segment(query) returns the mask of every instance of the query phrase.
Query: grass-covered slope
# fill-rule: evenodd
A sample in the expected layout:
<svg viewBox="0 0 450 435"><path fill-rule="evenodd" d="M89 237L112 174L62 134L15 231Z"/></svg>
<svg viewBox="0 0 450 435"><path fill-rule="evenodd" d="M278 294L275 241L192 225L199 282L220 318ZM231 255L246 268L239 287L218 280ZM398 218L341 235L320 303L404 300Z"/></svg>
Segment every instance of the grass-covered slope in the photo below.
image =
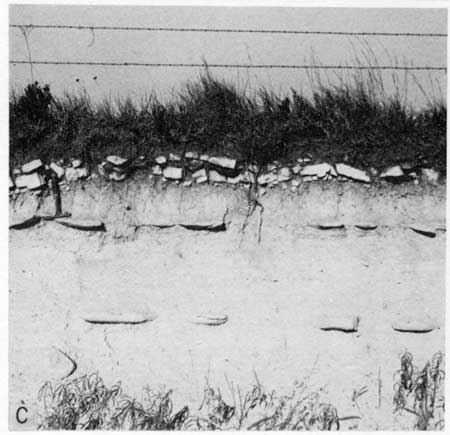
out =
<svg viewBox="0 0 450 435"><path fill-rule="evenodd" d="M372 167L380 169L402 162L408 162L415 166L432 167L445 173L446 161L446 104L435 102L418 112L406 107L401 96L389 97L382 91L383 85L372 72L366 80L356 76L348 83L341 82L339 86L325 86L317 81L311 99L294 90L287 97L279 97L263 89L251 96L228 83L215 79L207 71L194 83L188 83L172 102L163 103L153 96L137 105L130 100L93 104L86 95L54 98L49 88L36 83L28 85L22 93L12 92L10 99L10 165L15 166L35 158L40 158L45 161L62 158L81 157L89 164L99 163L107 154L117 154L127 158L134 158L141 155L152 157L162 152L198 151L203 153L225 155L250 163L264 164L275 160L282 161L309 155L314 160L332 163L343 162L365 169Z"/></svg>

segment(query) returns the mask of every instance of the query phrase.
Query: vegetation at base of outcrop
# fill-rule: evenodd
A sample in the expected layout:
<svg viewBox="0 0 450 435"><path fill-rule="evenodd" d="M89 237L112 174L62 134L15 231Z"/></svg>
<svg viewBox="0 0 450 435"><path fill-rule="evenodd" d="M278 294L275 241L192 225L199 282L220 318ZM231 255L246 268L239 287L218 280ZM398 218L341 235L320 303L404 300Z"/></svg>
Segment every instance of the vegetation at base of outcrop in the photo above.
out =
<svg viewBox="0 0 450 435"><path fill-rule="evenodd" d="M364 418L364 416L340 416L336 407L321 400L321 391L311 391L306 382L295 382L290 393L283 395L265 391L257 378L252 388L245 392L227 380L232 402L226 403L219 389L206 385L200 407L192 410L187 405L174 410L171 390L153 391L146 386L143 400L139 401L123 393L120 382L108 388L96 373L72 378L67 377L54 384L47 382L41 387L38 397L41 407L38 429L51 430L261 430L340 430L340 421ZM444 421L445 357L440 351L420 370L412 364L414 358L406 350L400 358L400 368L395 374L393 404L393 413L408 412L417 418L410 430L444 430ZM355 390L353 400L368 391L366 386L359 393Z"/></svg>
<svg viewBox="0 0 450 435"><path fill-rule="evenodd" d="M38 157L45 162L60 159L81 158L90 165L99 164L106 155L115 154L131 159L141 156L154 157L161 153L192 151L235 158L245 163L265 164L274 161L288 161L307 156L315 161L344 162L362 169L374 168L380 170L405 161L413 166L431 167L445 174L446 164L446 106L445 102L431 101L426 108L416 111L408 108L400 92L390 98L384 93L381 75L372 70L367 76L359 74L337 86L325 86L319 80L311 80L314 91L310 99L293 89L288 97L280 97L262 88L251 97L230 83L214 78L207 69L197 81L186 84L172 102L163 103L154 96L146 98L138 105L129 99L113 102L92 103L87 95L67 95L61 99L53 97L49 87L36 82L28 85L22 92L12 92L10 96L10 166L14 167Z"/></svg>

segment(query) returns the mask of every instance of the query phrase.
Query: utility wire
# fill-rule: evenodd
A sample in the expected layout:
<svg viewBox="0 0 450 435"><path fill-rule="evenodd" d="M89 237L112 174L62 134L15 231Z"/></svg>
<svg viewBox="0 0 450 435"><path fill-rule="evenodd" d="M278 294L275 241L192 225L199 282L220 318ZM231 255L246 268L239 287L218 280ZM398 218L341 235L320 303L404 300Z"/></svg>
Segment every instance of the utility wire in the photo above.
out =
<svg viewBox="0 0 450 435"><path fill-rule="evenodd" d="M93 26L71 25L46 25L24 24L10 24L9 27L14 28L49 29L65 29L88 30L135 31L190 32L225 33L248 33L271 34L289 34L312 35L326 35L355 36L383 36L406 37L447 37L446 33L422 33L400 32L354 32L332 31L293 30L275 30L253 29L228 29L206 28L183 28L161 27L139 27L117 26Z"/></svg>
<svg viewBox="0 0 450 435"><path fill-rule="evenodd" d="M95 66L139 67L194 67L217 68L256 68L260 69L267 68L294 69L310 69L363 70L404 70L415 71L424 70L447 71L447 67L425 66L412 67L402 66L369 66L323 65L294 65L272 64L220 64L198 63L151 63L129 62L99 62L77 61L38 61L16 60L10 60L9 64L27 64L50 65L75 65L82 66L86 65Z"/></svg>

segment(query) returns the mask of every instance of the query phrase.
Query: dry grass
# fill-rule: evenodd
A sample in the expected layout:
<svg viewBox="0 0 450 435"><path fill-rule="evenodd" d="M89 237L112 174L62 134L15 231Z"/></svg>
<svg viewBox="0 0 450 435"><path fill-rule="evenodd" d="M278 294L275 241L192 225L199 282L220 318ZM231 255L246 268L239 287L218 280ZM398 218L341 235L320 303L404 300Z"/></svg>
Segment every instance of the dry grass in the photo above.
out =
<svg viewBox="0 0 450 435"><path fill-rule="evenodd" d="M186 84L172 102L163 103L153 96L137 104L128 99L116 102L106 101L94 105L86 94L53 98L49 89L38 84L31 84L21 93L12 92L10 99L10 161L13 166L38 157L45 161L62 158L81 157L89 164L99 163L107 154L117 154L133 159L139 156L155 157L158 153L172 151L181 153L186 149L212 154L217 153L236 158L245 163L264 164L275 160L288 161L308 154L318 161L345 162L363 168L374 167L380 169L406 160L414 166L426 166L446 171L446 105L441 101L430 101L428 107L416 112L408 107L404 95L400 90L392 96L385 94L382 76L374 70L364 74L360 73L341 79L338 86L325 82L319 75L309 78L313 97L308 98L294 88L290 95L280 96L263 88L251 95L230 83L214 78L207 69L197 82Z"/></svg>
<svg viewBox="0 0 450 435"><path fill-rule="evenodd" d="M394 403L396 412L405 411L411 413L417 417L415 429L422 430L444 430L445 401L444 400L445 386L444 382L445 372L443 368L445 361L443 354L439 352L432 357L421 370L413 365L413 357L410 353L406 352L401 356L401 367L397 374L397 380L395 387Z"/></svg>
<svg viewBox="0 0 450 435"><path fill-rule="evenodd" d="M204 391L204 397L198 412L191 414L188 405L174 413L171 397L171 391L154 392L147 388L145 398L142 403L123 394L119 383L108 388L99 376L95 374L58 382L55 386L46 382L39 392L39 398L42 408L39 429L48 430L219 430L330 430L339 428L339 421L336 408L320 401L320 392L309 392L304 383L296 383L291 394L278 396L273 392L267 394L259 383L243 395L240 390L234 391L233 405L226 404L219 390L207 386Z"/></svg>

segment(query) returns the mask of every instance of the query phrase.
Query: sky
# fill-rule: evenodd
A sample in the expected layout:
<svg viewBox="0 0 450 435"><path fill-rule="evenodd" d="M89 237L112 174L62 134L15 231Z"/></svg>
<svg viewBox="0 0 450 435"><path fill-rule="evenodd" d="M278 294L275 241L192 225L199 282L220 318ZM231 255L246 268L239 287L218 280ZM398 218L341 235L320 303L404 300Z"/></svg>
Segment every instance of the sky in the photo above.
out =
<svg viewBox="0 0 450 435"><path fill-rule="evenodd" d="M371 64L375 58L379 65L447 66L446 38L429 37L425 38L382 36L372 37L324 35L256 34L127 31L62 29L33 29L27 36L30 54L23 34L19 28L9 28L10 60L27 60L30 55L33 60L175 63L198 63L267 64L329 64L334 65ZM447 11L443 9L306 8L240 7L111 6L9 5L9 24L40 24L98 26L144 26L202 28L261 29L368 32L400 32L447 33ZM87 93L93 101L129 97L136 101L153 93L163 100L173 98L186 82L194 80L202 73L202 68L76 66L34 65L32 75L29 65L10 64L10 87L19 90L33 79L50 85L53 95ZM276 69L213 69L213 74L251 92L262 86L281 95L286 95L293 88L308 95L312 88L310 77L304 70ZM410 73L386 71L382 73L386 93L391 96L396 88L406 97L409 105L420 107L433 100L446 97L446 74L442 71L423 71ZM336 83L339 78L350 79L350 72L330 72L322 73L322 80Z"/></svg>

